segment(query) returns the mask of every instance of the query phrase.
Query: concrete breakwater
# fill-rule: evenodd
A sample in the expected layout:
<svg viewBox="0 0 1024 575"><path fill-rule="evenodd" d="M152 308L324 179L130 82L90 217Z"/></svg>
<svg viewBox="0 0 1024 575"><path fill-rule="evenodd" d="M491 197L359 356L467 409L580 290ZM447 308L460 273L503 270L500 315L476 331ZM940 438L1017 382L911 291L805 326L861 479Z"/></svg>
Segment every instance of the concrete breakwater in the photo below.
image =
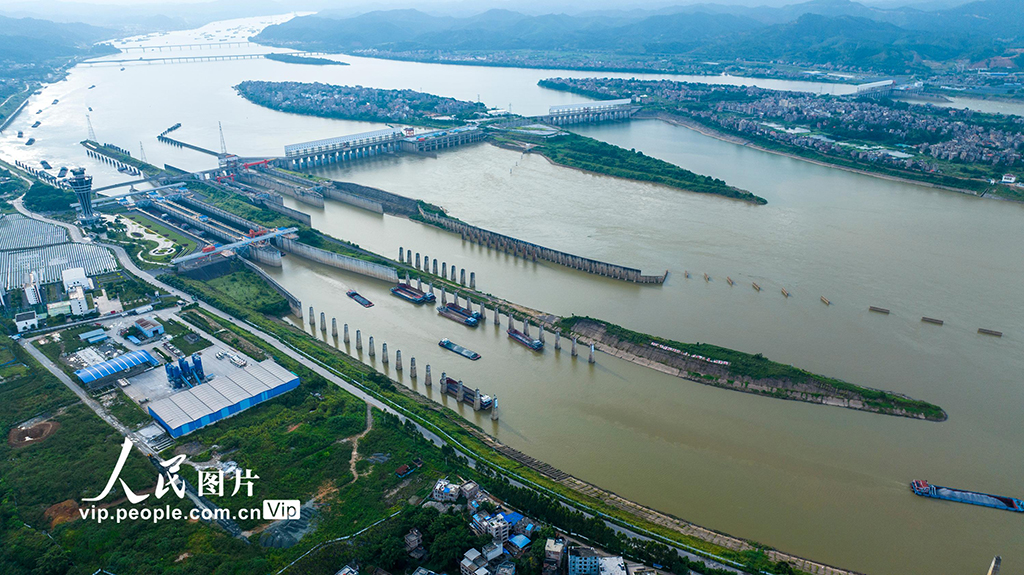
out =
<svg viewBox="0 0 1024 575"><path fill-rule="evenodd" d="M842 389L809 375L803 382L781 377L754 378L733 373L728 362L701 357L652 341L647 345L624 340L608 332L605 326L595 321L580 319L570 328L582 343L594 345L596 349L622 359L691 381L721 388L773 397L911 418L941 421L946 419L945 412L931 406L941 413L941 417L931 417L896 406L887 406L885 397L875 397L882 395L914 402L911 398L890 392L861 387L862 393L849 389Z"/></svg>
<svg viewBox="0 0 1024 575"><path fill-rule="evenodd" d="M443 216L419 210L419 214L427 221L435 224L449 231L460 234L464 239L526 259L548 261L585 272L621 280L644 284L662 284L668 276L668 270L662 275L643 275L641 270L582 257L552 249L474 226Z"/></svg>

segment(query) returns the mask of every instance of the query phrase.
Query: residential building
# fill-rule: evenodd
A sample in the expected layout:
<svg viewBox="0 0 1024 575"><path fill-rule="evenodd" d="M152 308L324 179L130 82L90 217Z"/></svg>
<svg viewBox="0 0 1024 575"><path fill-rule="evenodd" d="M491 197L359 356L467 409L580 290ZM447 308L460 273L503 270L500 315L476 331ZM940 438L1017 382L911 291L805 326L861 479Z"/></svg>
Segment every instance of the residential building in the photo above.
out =
<svg viewBox="0 0 1024 575"><path fill-rule="evenodd" d="M418 529L413 528L405 537L405 550L414 560L421 561L426 557L427 553L422 544L422 536Z"/></svg>
<svg viewBox="0 0 1024 575"><path fill-rule="evenodd" d="M599 558L594 548L576 546L568 548L568 575L599 575Z"/></svg>
<svg viewBox="0 0 1024 575"><path fill-rule="evenodd" d="M487 561L483 554L478 550L474 548L466 551L463 558L460 562L460 571L461 575L491 575L487 571ZM486 573L479 573L482 569Z"/></svg>
<svg viewBox="0 0 1024 575"><path fill-rule="evenodd" d="M562 560L565 544L563 539L549 539L546 540L545 549L545 561L551 560L559 564Z"/></svg>
<svg viewBox="0 0 1024 575"><path fill-rule="evenodd" d="M460 491L459 485L449 482L445 477L437 481L433 490L432 497L435 501L448 502L453 502L458 499Z"/></svg>
<svg viewBox="0 0 1024 575"><path fill-rule="evenodd" d="M511 529L510 524L499 515L490 518L486 523L486 533L490 534L495 542L499 542L503 544L508 541Z"/></svg>
<svg viewBox="0 0 1024 575"><path fill-rule="evenodd" d="M523 554L531 542L527 537L521 534L513 535L504 546L510 555L517 558Z"/></svg>
<svg viewBox="0 0 1024 575"><path fill-rule="evenodd" d="M479 495L480 491L478 484L472 481L468 481L461 486L461 492L468 500L472 501Z"/></svg>
<svg viewBox="0 0 1024 575"><path fill-rule="evenodd" d="M37 315L33 310L28 312L20 313L15 316L15 324L19 333L38 328L39 321Z"/></svg>
<svg viewBox="0 0 1024 575"><path fill-rule="evenodd" d="M422 567L418 567L413 573L412 575L439 575L434 572L429 570Z"/></svg>
<svg viewBox="0 0 1024 575"><path fill-rule="evenodd" d="M350 565L347 565L335 573L335 575L359 575L358 570L354 567Z"/></svg>
<svg viewBox="0 0 1024 575"><path fill-rule="evenodd" d="M620 556L612 556L610 557L602 557L598 558L598 565L599 575L628 575L625 565L624 559Z"/></svg>
<svg viewBox="0 0 1024 575"><path fill-rule="evenodd" d="M484 557L488 563L492 562L499 558L504 554L504 550L502 546L492 541L483 547L481 551Z"/></svg>
<svg viewBox="0 0 1024 575"><path fill-rule="evenodd" d="M150 339L165 333L164 327L155 319L151 320L146 318L143 318L136 320L135 325L143 334L146 339Z"/></svg>
<svg viewBox="0 0 1024 575"><path fill-rule="evenodd" d="M84 315L90 311L89 305L84 290L80 285L75 285L69 292L69 297L70 311L72 315Z"/></svg>
<svg viewBox="0 0 1024 575"><path fill-rule="evenodd" d="M515 564L510 561L506 561L497 566L495 570L495 575L515 575Z"/></svg>

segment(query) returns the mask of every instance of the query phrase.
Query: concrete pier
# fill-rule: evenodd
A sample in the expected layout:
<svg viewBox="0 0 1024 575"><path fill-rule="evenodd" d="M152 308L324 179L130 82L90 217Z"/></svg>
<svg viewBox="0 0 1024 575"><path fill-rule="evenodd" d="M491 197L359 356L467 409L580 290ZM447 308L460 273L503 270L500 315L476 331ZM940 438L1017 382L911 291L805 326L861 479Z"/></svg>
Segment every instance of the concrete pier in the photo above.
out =
<svg viewBox="0 0 1024 575"><path fill-rule="evenodd" d="M320 330L325 333L326 333L326 319L325 312L321 312L320 315Z"/></svg>
<svg viewBox="0 0 1024 575"><path fill-rule="evenodd" d="M417 280L417 286L416 286L418 290L422 291L422 283L421 278L418 277Z"/></svg>
<svg viewBox="0 0 1024 575"><path fill-rule="evenodd" d="M482 407L481 400L481 395L478 387L475 391L473 406L474 411L480 411Z"/></svg>
<svg viewBox="0 0 1024 575"><path fill-rule="evenodd" d="M430 272L434 275L438 275L438 267L436 257L432 262L432 272Z"/></svg>
<svg viewBox="0 0 1024 575"><path fill-rule="evenodd" d="M432 385L431 374L431 367L428 363L425 367L425 382L424 382L427 387L429 387Z"/></svg>
<svg viewBox="0 0 1024 575"><path fill-rule="evenodd" d="M398 258L399 262L404 262L404 248L400 246L399 251L399 256Z"/></svg>
<svg viewBox="0 0 1024 575"><path fill-rule="evenodd" d="M434 288L432 283L431 281L428 285L430 295L434 295Z"/></svg>
<svg viewBox="0 0 1024 575"><path fill-rule="evenodd" d="M350 342L349 331L349 327L347 323L343 325L343 340L346 344Z"/></svg>
<svg viewBox="0 0 1024 575"><path fill-rule="evenodd" d="M406 249L406 262L404 263L411 264L412 262L412 251L408 249Z"/></svg>
<svg viewBox="0 0 1024 575"><path fill-rule="evenodd" d="M476 283L475 272L471 272L470 275L470 289L476 289Z"/></svg>
<svg viewBox="0 0 1024 575"><path fill-rule="evenodd" d="M490 416L492 421L498 421L498 399L496 395L493 398L491 412Z"/></svg>
<svg viewBox="0 0 1024 575"><path fill-rule="evenodd" d="M332 334L333 338L338 336L337 319L332 317L332 323L331 321L332 329Z"/></svg>
<svg viewBox="0 0 1024 575"><path fill-rule="evenodd" d="M555 338L554 347L555 350L559 350L561 349L560 340L560 332L556 330L555 334Z"/></svg>
<svg viewBox="0 0 1024 575"><path fill-rule="evenodd" d="M401 372L403 369L401 357L401 350L396 350L395 358L396 370L397 371Z"/></svg>
<svg viewBox="0 0 1024 575"><path fill-rule="evenodd" d="M530 325L528 319L524 317L523 322L523 334L527 336L528 337L530 337L529 329Z"/></svg>
<svg viewBox="0 0 1024 575"><path fill-rule="evenodd" d="M359 351L363 350L362 349L362 345L361 332L357 328L356 333L356 349Z"/></svg>
<svg viewBox="0 0 1024 575"><path fill-rule="evenodd" d="M540 327L539 325L539 338L538 336L539 341L543 344L545 342L544 333L544 328L542 324Z"/></svg>
<svg viewBox="0 0 1024 575"><path fill-rule="evenodd" d="M595 349L593 344L591 344L589 349L589 353L588 362L592 364L595 363L595 359L594 354Z"/></svg>
<svg viewBox="0 0 1024 575"><path fill-rule="evenodd" d="M463 267L460 271L460 285L465 286L466 286L466 271Z"/></svg>
<svg viewBox="0 0 1024 575"><path fill-rule="evenodd" d="M420 254L419 252L416 252L415 257L415 267L416 269L420 269L421 265L421 261Z"/></svg>
<svg viewBox="0 0 1024 575"><path fill-rule="evenodd" d="M441 304L442 306L447 305L447 295L446 290L442 285L441 292Z"/></svg>
<svg viewBox="0 0 1024 575"><path fill-rule="evenodd" d="M382 344L382 363L386 365L389 363L387 348L387 346L386 342Z"/></svg>
<svg viewBox="0 0 1024 575"><path fill-rule="evenodd" d="M311 325L315 325L314 309L313 306L309 306L309 322Z"/></svg>
<svg viewBox="0 0 1024 575"><path fill-rule="evenodd" d="M445 278L447 278L447 262L442 262L441 267L441 272L440 277ZM435 272L436 274L436 269Z"/></svg>
<svg viewBox="0 0 1024 575"><path fill-rule="evenodd" d="M417 377L417 375L416 362L415 357L411 357L410 360L410 377L414 379L418 378Z"/></svg>
<svg viewBox="0 0 1024 575"><path fill-rule="evenodd" d="M499 311L497 305L496 305L494 309L493 319L495 326L501 325L500 324Z"/></svg>
<svg viewBox="0 0 1024 575"><path fill-rule="evenodd" d="M450 281L454 283L456 282L456 269L454 265L453 265L450 270L451 274L450 275Z"/></svg>
<svg viewBox="0 0 1024 575"><path fill-rule="evenodd" d="M577 357L578 355L577 344L577 337L574 336L572 339L571 354L572 357Z"/></svg>
<svg viewBox="0 0 1024 575"><path fill-rule="evenodd" d="M375 348L373 335L369 337L368 346L368 354L370 358L375 357ZM386 343L385 345L385 350L386 348Z"/></svg>

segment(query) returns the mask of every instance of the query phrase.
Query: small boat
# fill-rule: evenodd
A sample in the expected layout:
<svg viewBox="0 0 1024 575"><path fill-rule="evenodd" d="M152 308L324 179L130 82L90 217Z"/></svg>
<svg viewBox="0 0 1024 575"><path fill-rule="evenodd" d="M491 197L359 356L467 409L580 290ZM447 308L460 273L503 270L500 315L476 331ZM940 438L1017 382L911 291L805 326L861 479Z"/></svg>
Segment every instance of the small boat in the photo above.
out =
<svg viewBox="0 0 1024 575"><path fill-rule="evenodd" d="M46 170L48 170L52 169L52 166L46 160L42 160L40 163L42 167Z"/></svg>
<svg viewBox="0 0 1024 575"><path fill-rule="evenodd" d="M93 109L90 105L90 107L88 107L88 109L91 113L93 110Z"/></svg>
<svg viewBox="0 0 1024 575"><path fill-rule="evenodd" d="M41 123L40 121L36 121L31 127L32 128L36 128L41 125Z"/></svg>
<svg viewBox="0 0 1024 575"><path fill-rule="evenodd" d="M826 298L824 296L820 296L821 301L825 304L829 306L830 306L830 301Z"/></svg>
<svg viewBox="0 0 1024 575"><path fill-rule="evenodd" d="M18 131L17 136L19 138L23 138L24 136L24 135L23 131Z"/></svg>
<svg viewBox="0 0 1024 575"><path fill-rule="evenodd" d="M752 282L752 284L753 288L759 292L760 290L761 292L761 288L756 282Z"/></svg>
<svg viewBox="0 0 1024 575"><path fill-rule="evenodd" d="M29 138L26 142L25 146L30 146L34 144L35 142L35 138Z"/></svg>
<svg viewBox="0 0 1024 575"><path fill-rule="evenodd" d="M685 270L684 271L684 276L685 278L689 278L690 276L689 272Z"/></svg>
<svg viewBox="0 0 1024 575"><path fill-rule="evenodd" d="M68 171L67 167L66 166L62 166L59 172L57 178L61 178L65 177Z"/></svg>
<svg viewBox="0 0 1024 575"><path fill-rule="evenodd" d="M97 86L95 85L91 85L87 88L89 89L93 89Z"/></svg>
<svg viewBox="0 0 1024 575"><path fill-rule="evenodd" d="M124 72L122 71L125 71L125 69L126 68L122 67L121 66L120 71Z"/></svg>
<svg viewBox="0 0 1024 575"><path fill-rule="evenodd" d="M445 338L439 341L439 346L454 352L471 360L477 360L481 358L480 354L456 344L447 338Z"/></svg>
<svg viewBox="0 0 1024 575"><path fill-rule="evenodd" d="M55 105L58 104L59 100L58 99L54 99L51 105Z"/></svg>
<svg viewBox="0 0 1024 575"><path fill-rule="evenodd" d="M733 286L734 284L733 280L731 280L731 277L727 276L727 281L728 285Z"/></svg>
<svg viewBox="0 0 1024 575"><path fill-rule="evenodd" d="M41 114L42 110L40 109L41 110L37 110L36 114Z"/></svg>
<svg viewBox="0 0 1024 575"><path fill-rule="evenodd" d="M783 294L786 298L790 297L790 295L788 291L784 288L782 288L781 290L782 296Z"/></svg>
<svg viewBox="0 0 1024 575"><path fill-rule="evenodd" d="M706 273L704 273L704 278L706 282L709 282L710 280L710 278L708 274Z"/></svg>
<svg viewBox="0 0 1024 575"><path fill-rule="evenodd" d="M364 307L367 308L373 307L374 304L354 290L348 290L346 293L347 296L353 299L358 303Z"/></svg>

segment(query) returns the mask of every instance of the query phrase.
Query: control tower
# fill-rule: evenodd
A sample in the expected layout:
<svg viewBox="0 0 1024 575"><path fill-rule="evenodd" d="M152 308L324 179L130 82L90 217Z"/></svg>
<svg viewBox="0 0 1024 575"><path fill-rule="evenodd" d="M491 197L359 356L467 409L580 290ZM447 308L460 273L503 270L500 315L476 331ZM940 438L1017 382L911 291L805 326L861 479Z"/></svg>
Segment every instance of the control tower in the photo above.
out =
<svg viewBox="0 0 1024 575"><path fill-rule="evenodd" d="M78 167L71 169L72 177L67 180L78 199L81 209L81 214L78 220L84 224L91 224L96 222L99 218L93 213L91 192L92 184L92 176L85 176L85 168Z"/></svg>

